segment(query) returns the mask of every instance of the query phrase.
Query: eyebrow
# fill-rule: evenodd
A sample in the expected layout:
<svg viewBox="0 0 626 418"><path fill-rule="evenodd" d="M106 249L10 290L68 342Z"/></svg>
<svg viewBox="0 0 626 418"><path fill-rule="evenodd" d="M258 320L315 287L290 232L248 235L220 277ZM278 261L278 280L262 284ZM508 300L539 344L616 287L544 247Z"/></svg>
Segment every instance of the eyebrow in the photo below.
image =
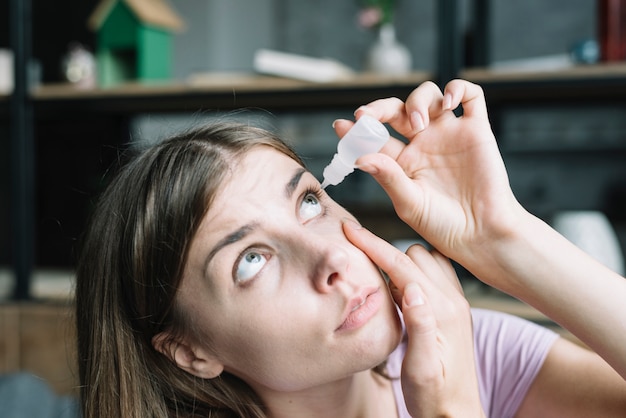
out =
<svg viewBox="0 0 626 418"><path fill-rule="evenodd" d="M299 168L295 173L294 175L287 184L285 188L285 193L287 198L289 199L291 198L299 183L302 177L307 171L307 170L303 168Z"/></svg>
<svg viewBox="0 0 626 418"><path fill-rule="evenodd" d="M210 261L215 255L218 252L223 248L238 241L242 239L247 235L254 230L258 223L254 223L246 224L232 233L221 239L211 251L208 255L205 264L208 265Z"/></svg>
<svg viewBox="0 0 626 418"><path fill-rule="evenodd" d="M242 239L253 231L260 224L257 222L252 222L239 228L235 231L229 234L220 240L210 252L207 257L205 263L206 267L214 257L221 249ZM288 199L292 197L302 177L307 171L306 169L300 168L295 173L286 185L285 188L285 194Z"/></svg>

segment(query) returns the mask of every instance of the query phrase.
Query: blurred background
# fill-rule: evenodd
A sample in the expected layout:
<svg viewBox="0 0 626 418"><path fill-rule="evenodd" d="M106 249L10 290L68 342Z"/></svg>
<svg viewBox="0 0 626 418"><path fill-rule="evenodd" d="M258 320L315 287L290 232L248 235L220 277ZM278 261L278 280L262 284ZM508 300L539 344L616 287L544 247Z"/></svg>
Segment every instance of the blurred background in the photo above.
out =
<svg viewBox="0 0 626 418"><path fill-rule="evenodd" d="M380 36L378 27L363 20L367 4L356 0L306 2L294 0L172 0L167 4L184 25L172 31L169 49L169 75L156 83L158 93L146 100L146 88L136 95L114 96L118 90L73 82L68 78L67 59L78 46L95 56L99 48L97 32L87 26L100 2L96 0L70 0L59 4L38 0L31 0L27 30L31 47L26 75L30 93L36 92L25 100L32 109L31 183L33 187L30 241L32 273L45 269L71 270L76 242L93 198L105 181L104 174L123 148L134 142L161 138L173 131L238 110L236 117L254 120L285 135L307 159L313 172L319 175L337 144L330 125L337 117L348 117L367 95L401 95L428 78L442 83L457 75L482 83L487 95L492 119L510 174L510 181L519 199L530 210L548 220L563 211L600 211L609 219L622 244L624 240L626 122L623 91L626 73L619 62L604 63L600 51L601 19L598 0L502 2L474 1L420 1L398 0L391 2L396 41L407 50L411 61L408 75L362 85L306 84L307 92L323 89L325 96L317 103L287 103L295 96L282 88L260 95L258 100L242 100L245 111L239 111L237 78L256 74L254 55L261 48L336 61L358 74L368 73L367 55ZM16 163L11 145L11 93L0 101L0 264L6 285L4 293L10 295L16 254L11 180ZM330 190L335 198L368 219L388 218L390 204L374 182L357 172L339 187ZM0 50L10 51L11 43L8 2L1 3ZM391 221L381 224L382 234L391 240L413 237L400 226ZM235 97L227 104L210 100L216 79ZM205 90L165 92L164 86L201 86L208 80ZM267 77L252 81L262 86ZM75 97L66 91L79 91ZM575 72L586 67L587 73Z"/></svg>
<svg viewBox="0 0 626 418"><path fill-rule="evenodd" d="M148 64L145 76L140 74L140 52L105 55L104 46L116 43L130 20L113 21L110 12L125 1L69 0L61 2L12 0L0 2L0 299L10 308L0 315L0 335L26 335L34 338L56 327L45 322L59 312L11 310L11 301L71 301L72 272L77 242L94 199L108 179L107 175L126 149L212 119L226 117L253 121L278 132L291 141L318 177L336 149L336 139L330 124L337 118L350 118L359 105L380 97L397 96L402 99L421 82L432 79L441 86L454 77L464 77L484 86L493 127L508 169L512 188L523 205L622 274L626 232L626 1L567 0L510 2L479 0L314 0L137 0L131 13L147 32L157 27L158 45L151 50L159 64ZM400 245L420 239L395 217L391 205L375 182L358 171L340 185L329 189L332 196L385 238ZM321 60L283 75L260 69L255 59L259 50L270 50ZM0 371L19 369L33 344L7 342L8 336L0 342ZM323 82L309 79L322 71L318 64L342 70ZM60 376L49 378L63 393L75 383L61 372ZM131 75L129 80L100 79L106 70L108 76ZM105 60L123 59L112 67L103 67ZM473 277L458 267L464 281ZM282 70L288 63L273 61ZM617 10L602 9L611 2ZM65 345L61 342L56 348L63 354Z"/></svg>

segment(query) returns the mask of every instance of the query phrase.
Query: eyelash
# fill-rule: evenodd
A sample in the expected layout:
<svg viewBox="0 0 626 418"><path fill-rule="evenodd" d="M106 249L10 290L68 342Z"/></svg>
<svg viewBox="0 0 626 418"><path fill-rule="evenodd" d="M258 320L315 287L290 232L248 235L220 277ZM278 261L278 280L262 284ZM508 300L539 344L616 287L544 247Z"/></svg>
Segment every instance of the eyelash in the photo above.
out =
<svg viewBox="0 0 626 418"><path fill-rule="evenodd" d="M308 185L307 187L302 195L304 200L305 196L311 195L315 196L322 208L322 212L320 213L320 217L324 217L327 213L327 206L322 202L323 198L323 189L319 186Z"/></svg>

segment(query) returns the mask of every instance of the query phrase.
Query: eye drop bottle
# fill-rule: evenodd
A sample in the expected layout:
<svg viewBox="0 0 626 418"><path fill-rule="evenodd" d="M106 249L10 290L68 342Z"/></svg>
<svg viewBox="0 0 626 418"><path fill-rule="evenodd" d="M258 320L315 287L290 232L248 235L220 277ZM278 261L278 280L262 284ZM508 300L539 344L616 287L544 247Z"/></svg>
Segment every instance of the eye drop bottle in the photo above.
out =
<svg viewBox="0 0 626 418"><path fill-rule="evenodd" d="M338 143L337 150L329 165L327 165L323 171L323 177L322 188L326 188L329 185L338 185L349 174L353 172L356 160L363 155L374 153L380 150L389 138L389 133L383 124L375 118L364 114Z"/></svg>

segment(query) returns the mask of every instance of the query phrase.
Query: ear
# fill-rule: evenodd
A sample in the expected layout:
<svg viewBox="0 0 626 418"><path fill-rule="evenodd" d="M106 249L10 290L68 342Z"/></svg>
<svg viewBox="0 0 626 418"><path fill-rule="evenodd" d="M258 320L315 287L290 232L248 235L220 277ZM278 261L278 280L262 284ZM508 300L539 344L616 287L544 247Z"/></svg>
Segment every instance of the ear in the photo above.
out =
<svg viewBox="0 0 626 418"><path fill-rule="evenodd" d="M197 346L193 346L185 342L172 338L168 332L162 332L152 337L152 346L159 352L167 357L180 368L195 376L206 379L211 379L220 375L224 371L224 366L215 356L211 354L204 348Z"/></svg>

